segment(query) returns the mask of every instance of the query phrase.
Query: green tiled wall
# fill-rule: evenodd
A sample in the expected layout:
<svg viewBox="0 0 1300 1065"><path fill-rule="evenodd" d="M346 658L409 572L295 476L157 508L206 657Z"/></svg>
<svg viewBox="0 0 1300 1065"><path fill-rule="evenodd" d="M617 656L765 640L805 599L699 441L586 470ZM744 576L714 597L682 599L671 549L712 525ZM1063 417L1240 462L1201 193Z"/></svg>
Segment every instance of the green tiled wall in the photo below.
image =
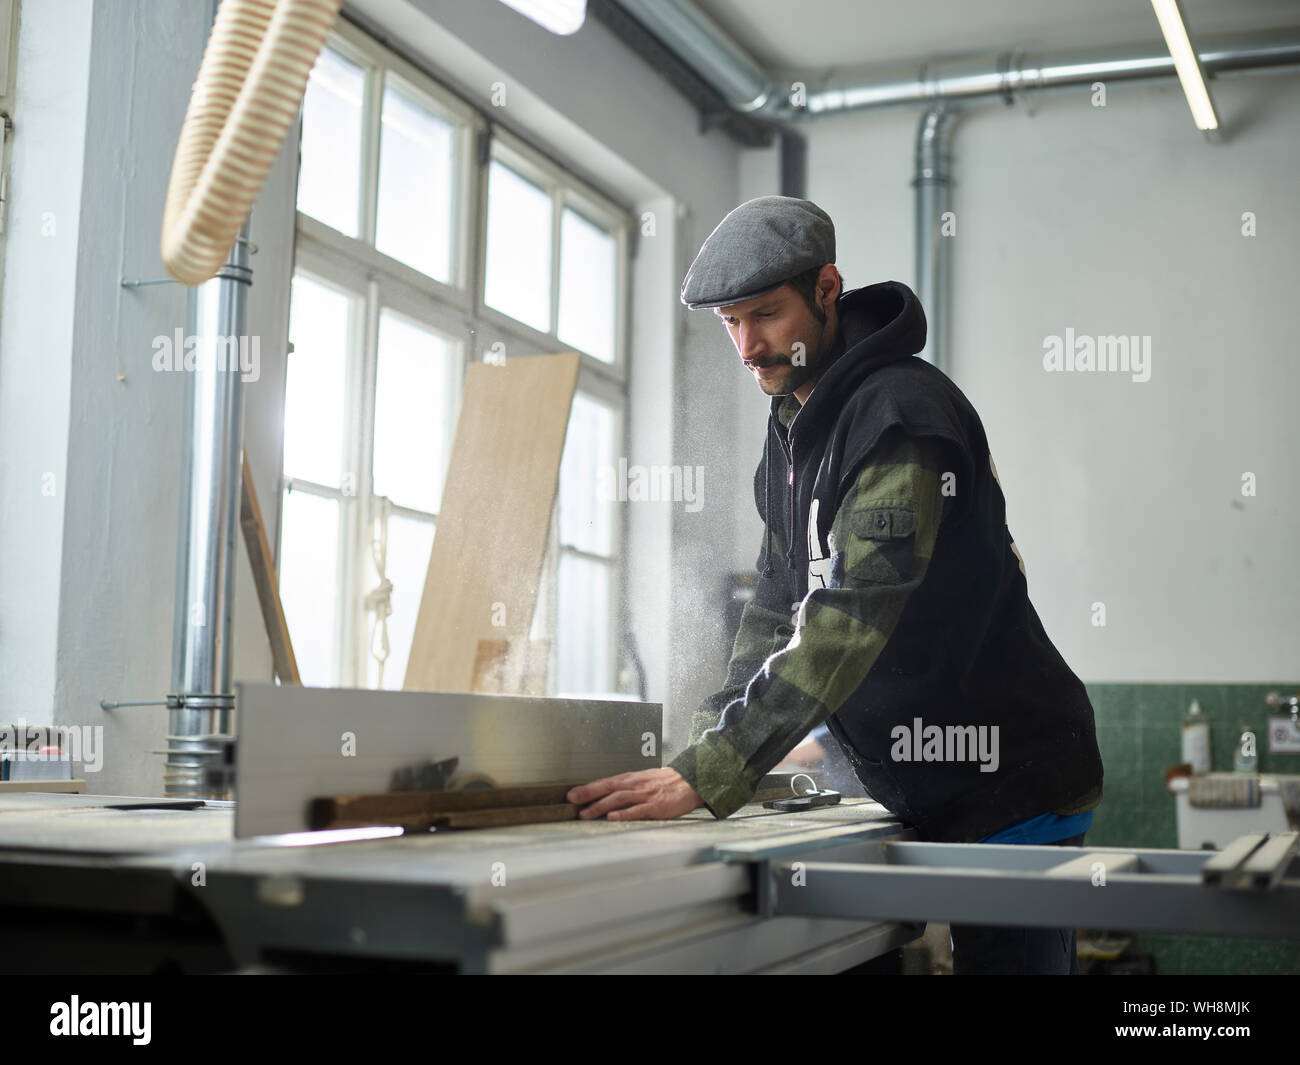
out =
<svg viewBox="0 0 1300 1065"><path fill-rule="evenodd" d="M1300 685L1282 682L1262 685L1086 684L1095 711L1098 742L1104 765L1104 797L1085 840L1088 845L1177 848L1175 798L1165 791L1164 770L1181 762L1181 723L1193 698L1198 700L1211 725L1212 768L1216 771L1232 771L1234 752L1244 723L1252 726L1259 740L1259 771L1300 774L1300 755L1268 753L1265 732L1268 715L1279 712L1266 706L1265 697L1271 690L1293 695ZM1159 974L1241 973L1300 973L1300 939L1250 939L1139 933L1130 951L1154 954Z"/></svg>

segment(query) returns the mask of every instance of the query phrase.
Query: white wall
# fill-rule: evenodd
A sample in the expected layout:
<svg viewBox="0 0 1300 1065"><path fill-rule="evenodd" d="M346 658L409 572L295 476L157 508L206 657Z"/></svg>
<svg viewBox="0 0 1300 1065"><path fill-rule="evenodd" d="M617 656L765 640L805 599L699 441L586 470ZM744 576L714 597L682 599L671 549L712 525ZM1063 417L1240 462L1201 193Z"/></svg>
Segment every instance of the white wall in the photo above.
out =
<svg viewBox="0 0 1300 1065"><path fill-rule="evenodd" d="M14 143L6 205L7 267L0 313L0 515L0 681L4 683L6 715L33 723L50 724L56 674L58 612L67 474L70 387L87 90L91 48L91 1L24 6L14 77Z"/></svg>
<svg viewBox="0 0 1300 1065"><path fill-rule="evenodd" d="M1032 117L1022 108L985 103L958 123L954 140L952 375L983 418L1008 502L1009 524L1026 563L1031 596L1052 640L1084 681L1257 681L1295 675L1300 618L1300 448L1296 445L1294 398L1300 391L1296 336L1300 335L1300 215L1295 174L1300 167L1300 75L1221 76L1212 83L1226 140L1207 144L1194 127L1178 84L1112 84L1104 108L1092 107L1087 89L1039 97ZM871 112L810 123L809 195L836 219L841 263L849 286L893 278L913 284L911 165L917 109ZM1045 336L1075 334L1151 336L1151 377L1143 384L1121 374L1047 373L1041 364ZM1258 497L1242 498L1240 477L1248 470L1258 477ZM1244 211L1257 213L1258 236L1240 235ZM1094 602L1105 603L1106 626L1091 623Z"/></svg>

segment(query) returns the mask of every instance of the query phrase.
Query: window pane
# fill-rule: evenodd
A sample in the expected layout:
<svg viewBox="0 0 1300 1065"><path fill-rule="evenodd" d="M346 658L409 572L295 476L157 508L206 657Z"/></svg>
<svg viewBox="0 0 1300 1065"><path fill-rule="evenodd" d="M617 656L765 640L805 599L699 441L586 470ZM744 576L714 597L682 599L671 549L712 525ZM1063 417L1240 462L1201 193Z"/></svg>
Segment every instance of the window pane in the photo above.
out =
<svg viewBox="0 0 1300 1065"><path fill-rule="evenodd" d="M298 209L349 236L358 236L360 177L362 147L362 113L365 78L363 69L329 48L324 48L311 74L304 97L301 144L301 157L297 199Z"/></svg>
<svg viewBox="0 0 1300 1065"><path fill-rule="evenodd" d="M610 602L612 567L606 564L562 553L559 563L557 599L557 694L592 694L607 693L614 690L610 649L611 635Z"/></svg>
<svg viewBox="0 0 1300 1065"><path fill-rule="evenodd" d="M391 84L387 84L383 96L376 246L379 250L443 282L451 282L452 240L452 203L454 128Z"/></svg>
<svg viewBox="0 0 1300 1065"><path fill-rule="evenodd" d="M561 543L592 553L609 555L612 551L614 505L620 494L617 479L619 472L615 458L615 419L613 410L582 393L575 393L561 466L559 501Z"/></svg>
<svg viewBox="0 0 1300 1065"><path fill-rule="evenodd" d="M552 249L552 201L549 194L497 161L490 165L485 293L485 303L543 332L551 330L550 305Z"/></svg>
<svg viewBox="0 0 1300 1065"><path fill-rule="evenodd" d="M301 277L295 277L292 283L290 337L294 347L287 360L284 430L284 472L287 477L304 479L340 488L345 432L346 347L350 333L350 300L346 295Z"/></svg>
<svg viewBox="0 0 1300 1065"><path fill-rule="evenodd" d="M390 690L401 689L407 667L416 619L425 585L434 533L434 524L390 513L388 520L386 575L393 585L391 596L392 615L388 618L389 654L384 667L383 688ZM368 653L367 677L369 686L374 688L378 676L377 661Z"/></svg>
<svg viewBox="0 0 1300 1065"><path fill-rule="evenodd" d="M451 342L385 310L380 320L376 385L373 492L406 507L431 512L439 509L452 435L452 370L455 352Z"/></svg>
<svg viewBox="0 0 1300 1065"><path fill-rule="evenodd" d="M617 243L613 235L588 221L576 212L566 208L561 219L561 255L558 335L560 340L608 363L615 360Z"/></svg>
<svg viewBox="0 0 1300 1065"><path fill-rule="evenodd" d="M303 685L311 686L337 686L339 677L336 638L339 605L338 568L339 502L299 491L284 493L281 548L279 555L279 588L295 656Z"/></svg>

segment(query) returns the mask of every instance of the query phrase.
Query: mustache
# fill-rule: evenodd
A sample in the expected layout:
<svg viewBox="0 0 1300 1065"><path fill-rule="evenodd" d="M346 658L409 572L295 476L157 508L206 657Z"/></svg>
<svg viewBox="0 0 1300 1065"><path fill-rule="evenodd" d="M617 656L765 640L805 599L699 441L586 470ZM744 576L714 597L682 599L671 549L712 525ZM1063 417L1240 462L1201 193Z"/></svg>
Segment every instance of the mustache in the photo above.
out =
<svg viewBox="0 0 1300 1065"><path fill-rule="evenodd" d="M745 368L751 370L789 364L790 360L786 358L782 357L781 358L759 361L746 361L742 360Z"/></svg>

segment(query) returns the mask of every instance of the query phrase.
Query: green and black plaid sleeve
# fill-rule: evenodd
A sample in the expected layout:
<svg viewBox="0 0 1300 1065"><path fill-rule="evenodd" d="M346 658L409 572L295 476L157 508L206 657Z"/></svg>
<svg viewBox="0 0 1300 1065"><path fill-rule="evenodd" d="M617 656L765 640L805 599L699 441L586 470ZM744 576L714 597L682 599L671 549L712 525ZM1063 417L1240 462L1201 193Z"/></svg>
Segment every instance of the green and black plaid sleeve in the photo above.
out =
<svg viewBox="0 0 1300 1065"><path fill-rule="evenodd" d="M792 632L789 615L776 604L747 604L728 670L727 686L695 712L691 745L670 763L694 788L717 818L725 818L750 801L760 780L815 727L833 714L863 682L892 633L911 593L924 579L944 510L940 484L943 468L943 447L937 440L893 434L874 449L834 518L829 537L832 559L844 572L843 587L813 589L799 606Z"/></svg>
<svg viewBox="0 0 1300 1065"><path fill-rule="evenodd" d="M724 708L736 699L743 698L748 684L769 657L787 646L794 633L792 594L782 590L782 581L760 579L756 584L755 597L744 606L722 689L704 700L694 713L689 743L697 743L706 731L715 727ZM778 537L773 534L773 556L785 554ZM760 554L759 567L764 562Z"/></svg>

